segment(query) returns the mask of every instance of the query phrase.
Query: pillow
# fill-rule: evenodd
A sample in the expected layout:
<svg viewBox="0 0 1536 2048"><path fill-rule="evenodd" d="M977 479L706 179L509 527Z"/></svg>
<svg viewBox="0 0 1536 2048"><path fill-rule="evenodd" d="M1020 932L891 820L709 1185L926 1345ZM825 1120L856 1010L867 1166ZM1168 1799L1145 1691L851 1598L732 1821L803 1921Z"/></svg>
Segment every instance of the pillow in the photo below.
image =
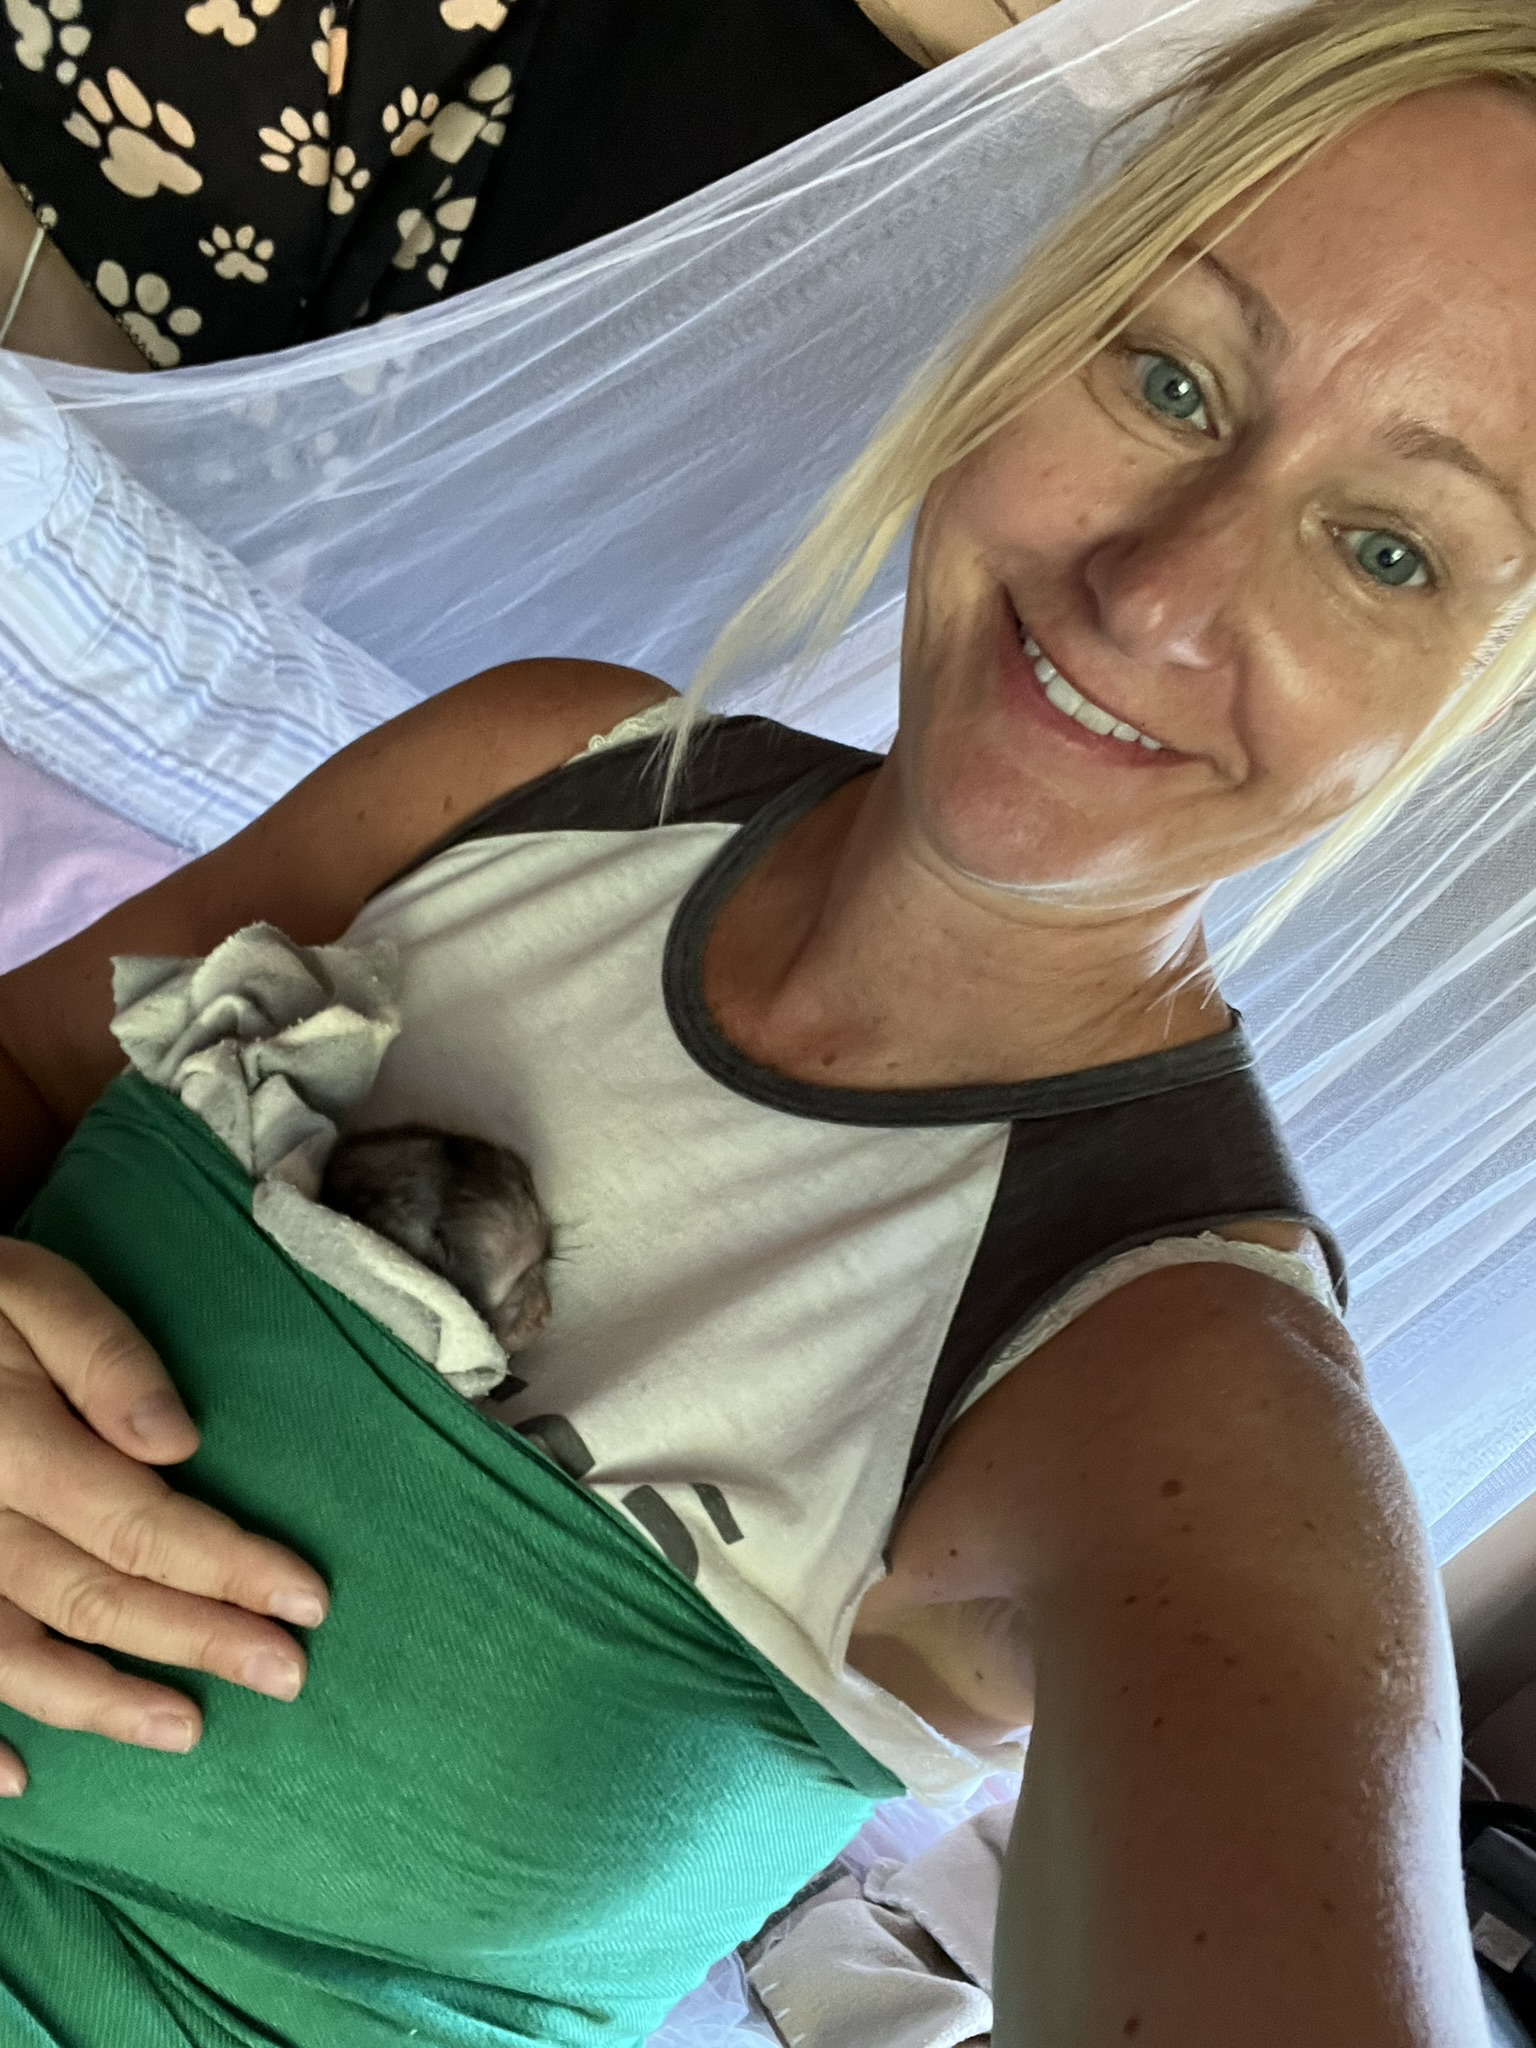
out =
<svg viewBox="0 0 1536 2048"><path fill-rule="evenodd" d="M237 560L148 493L71 413L58 409L21 359L0 350L0 744L165 845L199 853L230 836L340 747L418 701L418 692L294 604L279 600Z"/></svg>

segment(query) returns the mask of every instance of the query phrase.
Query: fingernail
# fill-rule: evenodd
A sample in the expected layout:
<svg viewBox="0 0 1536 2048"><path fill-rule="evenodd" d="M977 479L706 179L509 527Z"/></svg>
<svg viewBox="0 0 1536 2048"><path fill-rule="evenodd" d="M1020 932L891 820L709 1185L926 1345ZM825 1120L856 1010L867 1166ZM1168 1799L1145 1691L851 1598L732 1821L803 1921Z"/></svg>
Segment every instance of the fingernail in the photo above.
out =
<svg viewBox="0 0 1536 2048"><path fill-rule="evenodd" d="M25 1789L26 1778L24 1773L18 1765L10 1762L0 1762L0 1797L10 1798L20 1796Z"/></svg>
<svg viewBox="0 0 1536 2048"><path fill-rule="evenodd" d="M311 1628L319 1626L325 1615L324 1604L314 1595L306 1591L289 1589L275 1592L269 1600L269 1614L296 1626Z"/></svg>
<svg viewBox="0 0 1536 2048"><path fill-rule="evenodd" d="M168 1711L159 1711L148 1714L140 1724L138 1738L141 1744L159 1750L181 1753L189 1751L197 1741L196 1725L184 1716Z"/></svg>
<svg viewBox="0 0 1536 2048"><path fill-rule="evenodd" d="M243 1667L243 1682L251 1689L281 1700L290 1701L296 1697L303 1683L303 1667L296 1661L275 1652L261 1652L252 1656Z"/></svg>
<svg viewBox="0 0 1536 2048"><path fill-rule="evenodd" d="M180 1403L172 1393L162 1391L142 1398L129 1412L128 1423L134 1434L149 1448L160 1449L185 1434L190 1421Z"/></svg>

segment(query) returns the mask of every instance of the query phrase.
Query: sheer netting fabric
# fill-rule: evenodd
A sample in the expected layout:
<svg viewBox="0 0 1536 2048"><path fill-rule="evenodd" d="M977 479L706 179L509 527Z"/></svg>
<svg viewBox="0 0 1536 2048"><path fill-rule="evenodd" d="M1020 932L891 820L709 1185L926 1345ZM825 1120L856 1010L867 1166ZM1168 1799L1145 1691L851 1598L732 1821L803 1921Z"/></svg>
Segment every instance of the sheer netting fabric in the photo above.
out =
<svg viewBox="0 0 1536 2048"><path fill-rule="evenodd" d="M1106 135L1117 117L1200 50L1284 6L1267 0L1062 0L1045 14L635 227L438 307L277 356L135 379L39 365L47 386L162 498L422 694L511 657L557 653L636 663L681 686L727 616L771 567L906 382L1129 142ZM1443 1559L1536 1487L1536 716L1517 707L1499 767L1466 761L1283 931L1232 982L1293 1144L1353 1267L1353 1323L1380 1407L1409 1465ZM857 743L878 743L892 731L903 560L892 561L833 653L810 669L738 680L725 697ZM184 789L150 771L98 796L160 837L186 845ZM1259 874L1222 890L1213 923L1220 939L1274 877ZM279 793L251 774L250 813Z"/></svg>

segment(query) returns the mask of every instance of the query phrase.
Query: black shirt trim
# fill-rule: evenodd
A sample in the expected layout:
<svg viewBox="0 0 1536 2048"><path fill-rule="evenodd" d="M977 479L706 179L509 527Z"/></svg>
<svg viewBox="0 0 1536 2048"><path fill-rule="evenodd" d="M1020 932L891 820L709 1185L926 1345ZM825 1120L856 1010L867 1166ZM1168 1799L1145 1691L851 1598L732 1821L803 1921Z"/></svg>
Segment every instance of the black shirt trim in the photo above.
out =
<svg viewBox="0 0 1536 2048"><path fill-rule="evenodd" d="M873 756L826 760L752 814L696 881L676 911L666 949L662 983L669 1016L681 1043L702 1068L733 1091L772 1109L825 1122L885 1127L948 1126L1043 1119L1150 1098L1250 1069L1253 1056L1239 1019L1223 1034L1156 1053L1067 1074L1004 1084L964 1085L933 1089L871 1090L826 1086L779 1074L754 1062L726 1039L709 1013L702 990L704 955L710 932L727 899L778 836L855 775L867 771Z"/></svg>

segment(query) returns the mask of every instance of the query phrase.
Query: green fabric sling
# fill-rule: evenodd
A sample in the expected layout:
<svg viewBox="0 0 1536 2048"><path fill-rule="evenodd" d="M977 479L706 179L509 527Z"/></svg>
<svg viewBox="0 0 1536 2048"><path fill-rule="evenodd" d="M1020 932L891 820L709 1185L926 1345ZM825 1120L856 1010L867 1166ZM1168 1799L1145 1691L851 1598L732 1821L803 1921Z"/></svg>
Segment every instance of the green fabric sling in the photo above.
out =
<svg viewBox="0 0 1536 2048"><path fill-rule="evenodd" d="M0 1803L0 2041L8 2048L368 2048L532 2043L611 2048L634 2041L840 1848L897 1781L730 1628L643 1538L522 1439L485 1420L369 1316L294 1265L252 1222L248 1179L222 1144L169 1094L125 1076L87 1116L23 1224L24 1234L82 1264L158 1347L204 1434L177 1485L309 1556L333 1586L333 1613L311 1641L311 1678L299 1702L285 1706L192 1673L179 1680L204 1706L207 1733L190 1757L162 1756L42 1727L0 1708L0 1733L25 1756L33 1781L23 1800Z"/></svg>

